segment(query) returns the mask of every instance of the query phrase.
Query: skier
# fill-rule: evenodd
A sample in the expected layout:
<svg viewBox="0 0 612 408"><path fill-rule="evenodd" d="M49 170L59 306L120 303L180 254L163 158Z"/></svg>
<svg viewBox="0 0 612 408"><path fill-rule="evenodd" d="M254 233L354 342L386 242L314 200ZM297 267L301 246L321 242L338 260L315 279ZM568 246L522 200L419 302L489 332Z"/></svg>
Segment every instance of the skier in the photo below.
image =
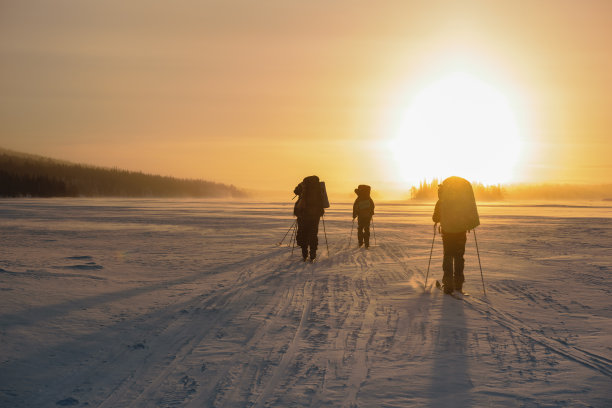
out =
<svg viewBox="0 0 612 408"><path fill-rule="evenodd" d="M365 244L365 248L369 249L370 225L371 220L374 213L374 203L370 196L371 187L367 185L359 185L357 189L354 190L357 196L353 206L353 221L356 217L358 220L358 243L359 247Z"/></svg>
<svg viewBox="0 0 612 408"><path fill-rule="evenodd" d="M443 242L443 289L445 293L449 294L455 291L463 292L464 274L464 257L467 231L471 230L480 224L474 196L471 184L465 179L458 177L450 177L445 179L438 189L438 197L432 218L435 225L439 223Z"/></svg>
<svg viewBox="0 0 612 408"><path fill-rule="evenodd" d="M295 187L294 192L299 198L294 207L294 214L297 218L297 227L296 242L301 247L303 260L307 261L308 256L310 256L310 261L314 263L318 246L318 231L319 221L324 212L324 198L319 179L317 176L310 176L303 179L303 181Z"/></svg>

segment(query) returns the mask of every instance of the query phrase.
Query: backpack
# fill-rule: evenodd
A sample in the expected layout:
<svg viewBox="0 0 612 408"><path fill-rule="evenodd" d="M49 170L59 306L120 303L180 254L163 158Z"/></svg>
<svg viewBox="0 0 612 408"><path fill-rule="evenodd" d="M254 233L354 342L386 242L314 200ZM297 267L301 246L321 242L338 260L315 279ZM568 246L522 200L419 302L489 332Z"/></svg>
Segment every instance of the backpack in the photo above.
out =
<svg viewBox="0 0 612 408"><path fill-rule="evenodd" d="M357 214L361 217L369 217L373 212L372 204L370 196L371 188L369 185L359 185L357 189L354 190L358 197L356 201L357 210Z"/></svg>
<svg viewBox="0 0 612 408"><path fill-rule="evenodd" d="M321 216L324 212L324 205L330 206L329 205L324 185L317 176L308 176L300 183L301 187L297 186L295 191L299 191L299 198L294 208L294 214L297 216L305 215L312 216ZM325 198L323 194L325 191Z"/></svg>
<svg viewBox="0 0 612 408"><path fill-rule="evenodd" d="M357 189L354 190L357 195L361 198L370 198L371 187L368 185L359 185Z"/></svg>
<svg viewBox="0 0 612 408"><path fill-rule="evenodd" d="M326 190L326 186L324 181L321 181L320 184L322 200L323 208L329 208L330 206L329 200L328 197Z"/></svg>
<svg viewBox="0 0 612 408"><path fill-rule="evenodd" d="M440 224L443 231L450 233L461 232L471 230L480 225L479 217L472 187L468 181L462 178L453 176L448 178L443 181L439 188L438 194L440 201Z"/></svg>

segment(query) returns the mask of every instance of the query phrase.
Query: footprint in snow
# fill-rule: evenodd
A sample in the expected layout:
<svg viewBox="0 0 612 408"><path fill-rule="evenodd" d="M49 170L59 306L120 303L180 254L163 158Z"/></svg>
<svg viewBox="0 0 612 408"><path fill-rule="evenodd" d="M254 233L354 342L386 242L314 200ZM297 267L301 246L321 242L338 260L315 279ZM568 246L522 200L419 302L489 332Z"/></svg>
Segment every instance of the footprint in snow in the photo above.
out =
<svg viewBox="0 0 612 408"><path fill-rule="evenodd" d="M98 270L103 269L103 266L99 265L94 262L88 262L85 264L81 264L66 266L65 269L82 270Z"/></svg>
<svg viewBox="0 0 612 408"><path fill-rule="evenodd" d="M76 399L72 397L70 397L56 402L56 405L63 406L74 406L79 404L79 401Z"/></svg>
<svg viewBox="0 0 612 408"><path fill-rule="evenodd" d="M135 344L127 346L132 350L136 350L145 349L147 348L145 344L141 343L137 343Z"/></svg>
<svg viewBox="0 0 612 408"><path fill-rule="evenodd" d="M86 256L75 256L67 257L64 259L71 260L91 260L94 258L91 256L84 255Z"/></svg>

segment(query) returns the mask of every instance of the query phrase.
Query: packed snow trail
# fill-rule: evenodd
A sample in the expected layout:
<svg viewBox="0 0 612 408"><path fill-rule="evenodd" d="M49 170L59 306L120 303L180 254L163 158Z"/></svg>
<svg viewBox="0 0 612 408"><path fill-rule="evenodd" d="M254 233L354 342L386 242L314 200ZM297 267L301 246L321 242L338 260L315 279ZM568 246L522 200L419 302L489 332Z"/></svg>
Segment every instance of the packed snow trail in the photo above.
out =
<svg viewBox="0 0 612 408"><path fill-rule="evenodd" d="M20 407L65 405L107 407L230 407L343 406L348 407L447 406L610 406L612 371L611 349L612 323L609 244L612 240L610 209L593 210L597 216L533 216L512 208L483 208L479 238L488 297L483 296L473 243L469 238L466 259L466 289L472 294L460 301L432 288L436 278L440 279L441 245L437 240L427 289L424 280L431 243L430 207L378 205L377 244L368 250L347 245L350 228L349 205L328 211L326 218L330 255L323 249L316 263L302 263L298 251L276 245L291 223L289 206L276 204L155 201L22 200L3 207L1 242L5 252L0 265L1 315L0 406ZM571 225L574 234L564 233Z"/></svg>

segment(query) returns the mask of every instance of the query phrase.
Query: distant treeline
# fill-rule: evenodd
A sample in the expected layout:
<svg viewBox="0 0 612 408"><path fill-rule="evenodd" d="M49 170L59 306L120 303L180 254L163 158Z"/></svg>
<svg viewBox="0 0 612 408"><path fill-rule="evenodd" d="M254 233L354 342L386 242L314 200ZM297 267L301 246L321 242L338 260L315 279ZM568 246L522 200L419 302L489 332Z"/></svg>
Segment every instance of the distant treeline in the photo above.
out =
<svg viewBox="0 0 612 408"><path fill-rule="evenodd" d="M63 162L46 158L21 154L8 151L0 151L0 196L5 197L156 197L232 198L244 197L246 194L234 186L194 179L180 179L115 169L109 169Z"/></svg>
<svg viewBox="0 0 612 408"><path fill-rule="evenodd" d="M612 200L612 184L592 185L558 184L536 184L486 185L479 183L472 182L472 185L476 199L482 201L521 200ZM412 187L410 193L411 199L415 200L432 201L437 199L438 185L442 182L437 179L434 179L430 182L425 181L420 183L418 187Z"/></svg>
<svg viewBox="0 0 612 408"><path fill-rule="evenodd" d="M503 200L505 195L505 188L500 185L491 185L487 186L481 183L476 183L472 182L472 185L476 199L480 201L496 201ZM412 187L410 192L412 200L426 200L428 201L437 200L438 185L442 183L438 179L434 179L429 183L425 181L420 183L418 188L416 187Z"/></svg>
<svg viewBox="0 0 612 408"><path fill-rule="evenodd" d="M505 186L506 198L514 200L608 200L612 200L612 184L588 185L564 184L517 184Z"/></svg>

